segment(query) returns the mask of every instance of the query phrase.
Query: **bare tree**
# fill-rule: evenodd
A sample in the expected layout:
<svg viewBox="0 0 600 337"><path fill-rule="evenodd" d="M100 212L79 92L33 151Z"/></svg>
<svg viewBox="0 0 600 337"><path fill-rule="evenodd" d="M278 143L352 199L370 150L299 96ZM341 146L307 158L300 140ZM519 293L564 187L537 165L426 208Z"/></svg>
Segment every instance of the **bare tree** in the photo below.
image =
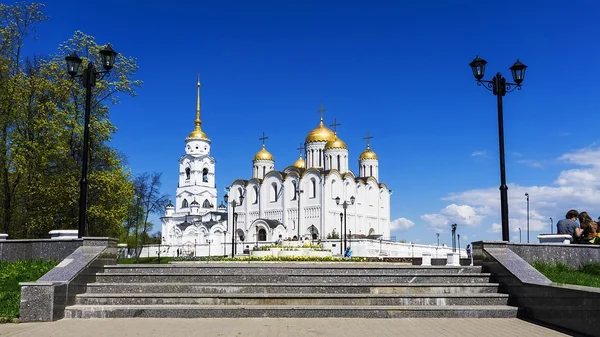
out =
<svg viewBox="0 0 600 337"><path fill-rule="evenodd" d="M160 193L161 179L162 173L142 173L135 178L134 183L134 197L133 204L136 241L136 262L139 262L139 257L141 250L145 243L147 235L148 225L148 219L151 214L155 214L161 212L165 207L169 200L168 195ZM138 244L139 230L141 226L143 228L142 233L146 234L141 236L141 246Z"/></svg>

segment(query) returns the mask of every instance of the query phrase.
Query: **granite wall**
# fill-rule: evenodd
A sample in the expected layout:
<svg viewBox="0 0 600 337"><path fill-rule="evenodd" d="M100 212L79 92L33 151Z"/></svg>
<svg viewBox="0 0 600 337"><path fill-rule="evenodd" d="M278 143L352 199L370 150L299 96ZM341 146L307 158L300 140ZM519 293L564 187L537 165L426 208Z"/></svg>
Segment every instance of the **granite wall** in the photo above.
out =
<svg viewBox="0 0 600 337"><path fill-rule="evenodd" d="M35 282L21 282L21 295L20 318L21 322L53 321L64 317L64 310L65 306L74 304L76 295L86 292L87 284L95 282L97 272L101 272L105 265L116 264L117 240L106 238L83 238L83 246L79 247L64 259L55 267Z"/></svg>
<svg viewBox="0 0 600 337"><path fill-rule="evenodd" d="M38 259L49 260L56 260L60 261L64 259L72 253L78 248L82 246L92 246L96 245L107 246L115 240L104 237L86 237L82 239L34 239L12 240L4 240L0 241L0 261L10 261Z"/></svg>
<svg viewBox="0 0 600 337"><path fill-rule="evenodd" d="M484 271L493 273L495 282L500 283L500 291L509 294L509 305L519 306L519 317L531 319L580 333L592 335L597 335L597 327L600 322L600 307L596 304L600 302L600 289L596 288L557 284L552 282L530 265L530 261L566 262L580 261L578 257L596 253L595 247L580 248L576 245L517 245L504 242L474 242L473 246L476 265L483 265ZM544 256L551 256L546 260Z"/></svg>

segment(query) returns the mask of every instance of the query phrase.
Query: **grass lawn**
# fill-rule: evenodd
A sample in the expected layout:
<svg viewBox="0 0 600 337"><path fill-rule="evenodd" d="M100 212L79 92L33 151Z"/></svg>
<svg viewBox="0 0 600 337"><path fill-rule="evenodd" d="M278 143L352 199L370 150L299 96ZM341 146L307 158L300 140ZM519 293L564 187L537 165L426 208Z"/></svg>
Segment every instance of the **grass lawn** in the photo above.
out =
<svg viewBox="0 0 600 337"><path fill-rule="evenodd" d="M10 321L14 318L18 317L20 306L20 287L19 282L26 282L35 281L41 277L58 264L58 261L27 260L12 262L6 262L0 261L0 322Z"/></svg>
<svg viewBox="0 0 600 337"><path fill-rule="evenodd" d="M536 262L532 266L552 281L557 283L596 287L600 287L600 264L586 264L577 269L570 267L563 263L552 264Z"/></svg>

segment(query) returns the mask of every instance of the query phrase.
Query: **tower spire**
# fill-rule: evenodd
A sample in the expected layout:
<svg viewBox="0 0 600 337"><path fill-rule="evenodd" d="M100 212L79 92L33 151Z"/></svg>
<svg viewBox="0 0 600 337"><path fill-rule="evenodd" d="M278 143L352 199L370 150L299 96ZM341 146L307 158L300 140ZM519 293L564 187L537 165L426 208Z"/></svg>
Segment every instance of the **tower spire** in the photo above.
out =
<svg viewBox="0 0 600 337"><path fill-rule="evenodd" d="M198 74L197 91L197 103L196 112L195 127L195 131L201 131L201 126L202 122L200 118L200 89L201 85L200 80L200 74Z"/></svg>
<svg viewBox="0 0 600 337"><path fill-rule="evenodd" d="M322 126L323 122L323 113L327 112L326 111L323 107L323 103L321 100L320 104L320 108L316 111L320 114L320 123Z"/></svg>

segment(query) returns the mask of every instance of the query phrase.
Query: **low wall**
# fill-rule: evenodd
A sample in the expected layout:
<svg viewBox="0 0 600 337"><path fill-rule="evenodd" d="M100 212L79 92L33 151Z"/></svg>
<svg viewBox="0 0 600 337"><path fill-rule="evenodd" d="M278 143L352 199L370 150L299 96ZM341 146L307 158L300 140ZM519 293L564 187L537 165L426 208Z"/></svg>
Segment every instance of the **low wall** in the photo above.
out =
<svg viewBox="0 0 600 337"><path fill-rule="evenodd" d="M105 265L115 264L117 251L116 247L118 240L103 238L83 238L83 245L77 248L54 268L35 282L21 282L21 291L20 320L26 322L52 321L63 318L65 306L74 304L76 295L86 292L88 283L95 283L96 273L101 272Z"/></svg>
<svg viewBox="0 0 600 337"><path fill-rule="evenodd" d="M12 240L4 240L0 241L0 261L10 261L38 259L49 260L63 260L78 248L84 246L108 246L109 242L113 242L116 240L104 237L85 237L81 239L34 239Z"/></svg>
<svg viewBox="0 0 600 337"><path fill-rule="evenodd" d="M544 262L554 264L558 262L562 262L572 267L576 268L584 264L591 263L600 263L600 246L596 245L568 244L526 244L510 243L505 246L514 252L524 260L531 264L535 262Z"/></svg>
<svg viewBox="0 0 600 337"><path fill-rule="evenodd" d="M484 265L484 271L493 273L495 280L500 283L500 291L509 294L509 305L519 306L519 317L537 320L549 324L581 333L592 335L597 335L597 327L600 322L600 309L597 305L600 301L600 289L597 288L557 284L552 282L530 265L530 261L559 262L569 263L576 259L578 254L586 255L595 253L595 247L588 246L568 245L510 244L503 242L480 242L473 242L475 265ZM547 253L536 257L536 253ZM589 252L585 252L586 246Z"/></svg>

